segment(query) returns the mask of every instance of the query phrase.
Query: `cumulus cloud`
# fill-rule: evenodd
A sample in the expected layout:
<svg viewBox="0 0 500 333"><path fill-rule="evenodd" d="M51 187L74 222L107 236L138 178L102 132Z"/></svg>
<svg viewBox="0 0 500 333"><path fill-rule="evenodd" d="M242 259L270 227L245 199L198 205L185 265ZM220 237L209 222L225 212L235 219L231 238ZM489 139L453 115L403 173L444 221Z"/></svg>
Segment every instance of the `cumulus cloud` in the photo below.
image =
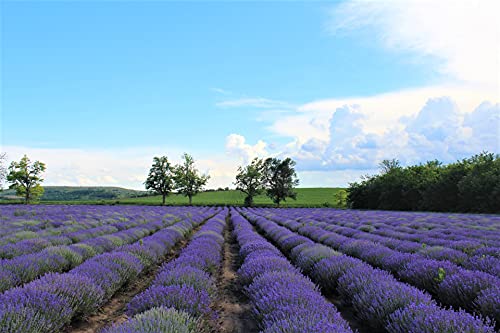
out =
<svg viewBox="0 0 500 333"><path fill-rule="evenodd" d="M498 54L500 43L500 25L498 21L498 14L500 10L500 3L496 0L466 1L428 1L424 0L390 1L346 1L332 8L330 19L327 24L327 28L332 34L355 33L366 33L375 38L390 50L414 54L413 61L422 56L432 56L438 60L438 68L442 73L464 82L473 82L478 84L498 86L499 59Z"/></svg>
<svg viewBox="0 0 500 333"><path fill-rule="evenodd" d="M362 107L358 105L347 105L337 108L334 112L329 122L330 134L328 144L311 144L310 140L303 144L297 144L298 140L294 140L285 151L296 158L301 166L305 166L307 170L366 170L376 168L379 162L384 159L397 158L405 164L419 163L428 160L438 159L445 162L450 162L466 157L484 150L495 152L500 151L500 104L483 103L470 112L466 113L462 112L452 98L446 97L428 99L417 114L401 119L398 125L379 133L366 132L361 124L368 116L362 112ZM307 152L314 152L312 157Z"/></svg>
<svg viewBox="0 0 500 333"><path fill-rule="evenodd" d="M231 134L226 137L226 142L225 146L227 154L231 156L236 157L244 163L247 163L256 157L264 157L269 155L266 149L267 145L264 141L260 140L254 145L247 144L244 136L237 134Z"/></svg>

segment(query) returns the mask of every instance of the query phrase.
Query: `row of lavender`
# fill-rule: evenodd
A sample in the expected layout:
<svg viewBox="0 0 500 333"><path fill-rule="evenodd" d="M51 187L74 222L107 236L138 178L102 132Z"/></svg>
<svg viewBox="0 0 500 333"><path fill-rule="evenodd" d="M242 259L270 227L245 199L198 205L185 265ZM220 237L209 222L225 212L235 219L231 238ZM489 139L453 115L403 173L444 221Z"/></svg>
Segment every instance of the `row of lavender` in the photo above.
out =
<svg viewBox="0 0 500 333"><path fill-rule="evenodd" d="M250 223L235 211L233 210L231 216L231 222L234 228L233 232L240 247L239 253L243 262L238 271L239 279L245 287L245 291L251 301L254 314L259 321L262 332L269 333L295 332L326 333L335 333L352 332L348 324L339 314L336 308L321 295L317 287L286 259L279 250L254 231Z"/></svg>
<svg viewBox="0 0 500 333"><path fill-rule="evenodd" d="M418 254L403 253L388 248L379 243L366 240L358 240L325 230L322 223L312 223L305 225L289 218L284 212L272 215L266 214L274 221L288 228L293 231L329 246L345 254L361 259L374 266L390 272L400 279L429 293L442 304L452 306L457 309L462 308L472 313L479 313L500 322L500 311L498 307L500 296L500 278L480 271L465 270L448 261L440 261L424 258Z"/></svg>
<svg viewBox="0 0 500 333"><path fill-rule="evenodd" d="M375 329L385 330L392 333L419 332L495 332L494 326L489 322L461 310L455 311L439 307L429 294L399 281L386 272L375 268L360 260L340 253L327 246L319 244L284 227L280 226L275 222L253 213L260 210L251 210L241 209L240 212L259 228L270 239L298 266L327 292L333 293L339 296L345 305L352 306L358 318Z"/></svg>
<svg viewBox="0 0 500 333"><path fill-rule="evenodd" d="M189 217L140 240L133 244L118 247L115 251L95 256L67 273L51 273L21 287L12 289L0 295L0 332L45 332L57 332L73 318L93 312L126 283L133 279L146 268L160 262L168 252L196 226L203 222L207 218L215 214L216 210L204 209L190 209Z"/></svg>
<svg viewBox="0 0 500 333"><path fill-rule="evenodd" d="M203 226L193 237L190 243L180 254L178 258L163 265L152 284L147 290L135 296L127 306L127 314L134 317L123 323L104 330L105 333L126 333L139 332L143 333L170 332L199 332L210 328L207 323L216 316L211 307L212 302L217 294L216 285L216 274L219 270L222 262L222 250L224 239L222 235L226 222L227 210L223 210L206 222Z"/></svg>

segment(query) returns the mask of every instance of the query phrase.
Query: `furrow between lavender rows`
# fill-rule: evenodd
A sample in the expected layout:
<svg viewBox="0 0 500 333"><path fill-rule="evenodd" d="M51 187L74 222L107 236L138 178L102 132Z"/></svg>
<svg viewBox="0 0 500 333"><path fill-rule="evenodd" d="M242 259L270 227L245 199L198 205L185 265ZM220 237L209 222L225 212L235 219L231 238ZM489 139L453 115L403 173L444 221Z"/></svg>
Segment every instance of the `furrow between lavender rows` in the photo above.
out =
<svg viewBox="0 0 500 333"><path fill-rule="evenodd" d="M374 268L361 260L340 253L327 246L316 243L311 240L260 216L254 215L248 210L238 209L241 213L288 256L292 262L298 266L320 286L324 293L332 293L338 295L344 304L352 307L357 317L378 332L400 333L407 332L452 332L491 333L495 332L494 325L489 321L472 315L462 310L456 311L440 307L429 294L397 280L390 274L382 270Z"/></svg>

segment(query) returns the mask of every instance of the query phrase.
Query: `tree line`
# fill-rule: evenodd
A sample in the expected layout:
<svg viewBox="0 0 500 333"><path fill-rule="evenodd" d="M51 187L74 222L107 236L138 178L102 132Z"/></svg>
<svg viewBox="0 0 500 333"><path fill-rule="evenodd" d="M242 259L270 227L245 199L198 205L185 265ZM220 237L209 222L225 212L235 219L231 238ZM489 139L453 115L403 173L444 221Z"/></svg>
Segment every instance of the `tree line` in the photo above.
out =
<svg viewBox="0 0 500 333"><path fill-rule="evenodd" d="M500 155L491 153L484 152L446 165L436 160L417 165L403 167L398 160L384 160L380 166L380 174L363 177L362 181L349 184L347 202L350 208L359 209L371 209L417 211L468 212L491 213L500 213Z"/></svg>
<svg viewBox="0 0 500 333"><path fill-rule="evenodd" d="M239 167L235 182L236 188L245 194L244 204L248 206L252 206L254 202L254 197L265 192L268 197L277 205L289 198L296 199L297 194L293 189L299 184L294 167L296 163L289 158L282 160L275 158L260 159L256 158L248 165ZM200 175L198 171L194 166L194 158L188 154L183 154L183 163L179 165L172 165L169 161L167 156L154 157L152 165L145 183L146 189L154 193L162 196L162 204L164 205L168 196L175 191L189 198L189 204L192 205L192 197L202 191L210 177L209 175Z"/></svg>

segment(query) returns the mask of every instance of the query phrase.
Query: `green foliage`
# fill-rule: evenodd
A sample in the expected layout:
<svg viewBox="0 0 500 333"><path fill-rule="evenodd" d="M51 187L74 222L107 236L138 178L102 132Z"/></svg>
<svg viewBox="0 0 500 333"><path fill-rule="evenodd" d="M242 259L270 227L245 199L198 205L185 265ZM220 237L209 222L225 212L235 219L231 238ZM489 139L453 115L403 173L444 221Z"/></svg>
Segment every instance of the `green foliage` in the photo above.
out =
<svg viewBox="0 0 500 333"><path fill-rule="evenodd" d="M347 191L343 190L341 190L337 192L335 196L335 199L338 207L344 207L346 204L347 195Z"/></svg>
<svg viewBox="0 0 500 333"><path fill-rule="evenodd" d="M25 154L24 157L18 162L13 161L9 168L9 172L7 176L7 181L11 183L10 188L16 190L16 194L24 198L25 205L41 197L44 191L43 187L40 185L43 180L40 176L42 172L44 172L46 168L45 164L38 161L32 162Z"/></svg>
<svg viewBox="0 0 500 333"><path fill-rule="evenodd" d="M160 157L154 157L152 167L151 167L147 178L144 184L147 190L153 191L154 193L162 195L162 204L165 205L165 199L174 188L174 168L169 162L166 156Z"/></svg>
<svg viewBox="0 0 500 333"><path fill-rule="evenodd" d="M179 193L189 198L189 204L192 205L192 197L199 193L203 188L206 184L210 177L209 175L199 175L197 170L194 166L194 159L189 154L185 153L182 157L184 161L183 163L174 167L174 173L175 187Z"/></svg>
<svg viewBox="0 0 500 333"><path fill-rule="evenodd" d="M469 158L445 166L438 161L430 161L424 164L403 167L395 160L382 162L380 175L366 176L360 182L351 183L348 190L347 201L351 208L397 210L418 210L495 213L500 212L500 159L499 155L484 152Z"/></svg>
<svg viewBox="0 0 500 333"><path fill-rule="evenodd" d="M289 197L296 200L297 194L294 190L299 183L294 167L296 162L289 158L282 160L275 158L267 158L263 164L263 177L266 190L266 194L273 202L279 206L282 201L286 201L286 198Z"/></svg>
<svg viewBox="0 0 500 333"><path fill-rule="evenodd" d="M250 164L244 167L240 166L238 169L238 173L236 176L236 180L235 184L237 189L246 194L244 201L245 206L252 206L253 204L254 197L260 194L264 191L263 160L255 158Z"/></svg>
<svg viewBox="0 0 500 333"><path fill-rule="evenodd" d="M437 276L434 279L438 284L442 282L445 278L446 276L446 272L442 267L438 268Z"/></svg>

